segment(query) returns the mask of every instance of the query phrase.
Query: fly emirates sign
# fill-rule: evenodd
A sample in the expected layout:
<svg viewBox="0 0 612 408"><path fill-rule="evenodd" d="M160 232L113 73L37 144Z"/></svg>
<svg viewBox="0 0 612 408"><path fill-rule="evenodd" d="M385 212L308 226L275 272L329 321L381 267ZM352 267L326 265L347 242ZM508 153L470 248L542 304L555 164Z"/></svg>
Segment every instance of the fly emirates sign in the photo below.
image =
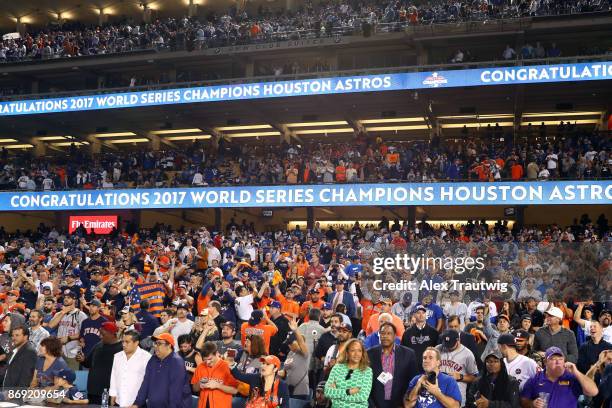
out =
<svg viewBox="0 0 612 408"><path fill-rule="evenodd" d="M118 216L114 215L106 216L108 215L91 215L87 216L69 216L69 232L70 234L74 233L82 224L89 234L93 228L94 234L109 234L113 229L118 227Z"/></svg>

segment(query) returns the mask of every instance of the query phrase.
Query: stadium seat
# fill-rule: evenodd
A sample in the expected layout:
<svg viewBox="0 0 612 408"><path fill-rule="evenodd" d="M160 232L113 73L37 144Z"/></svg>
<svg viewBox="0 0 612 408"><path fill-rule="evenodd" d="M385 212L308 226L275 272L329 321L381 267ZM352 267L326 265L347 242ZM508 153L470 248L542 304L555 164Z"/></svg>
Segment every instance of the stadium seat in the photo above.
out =
<svg viewBox="0 0 612 408"><path fill-rule="evenodd" d="M86 370L79 370L75 372L76 376L75 382L74 384L78 389L80 391L87 391L88 371Z"/></svg>
<svg viewBox="0 0 612 408"><path fill-rule="evenodd" d="M303 408L307 406L309 402L309 400L304 400L291 398L290 401L289 407L292 408Z"/></svg>
<svg viewBox="0 0 612 408"><path fill-rule="evenodd" d="M199 397L194 395L192 395L192 408L197 408L199 403Z"/></svg>

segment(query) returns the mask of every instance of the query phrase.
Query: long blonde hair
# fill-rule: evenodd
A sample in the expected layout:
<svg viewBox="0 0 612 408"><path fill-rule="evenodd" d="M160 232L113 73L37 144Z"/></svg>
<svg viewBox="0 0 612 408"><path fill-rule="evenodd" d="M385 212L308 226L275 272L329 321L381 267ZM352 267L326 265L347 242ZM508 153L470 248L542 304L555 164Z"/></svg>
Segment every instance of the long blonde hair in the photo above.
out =
<svg viewBox="0 0 612 408"><path fill-rule="evenodd" d="M361 360L359 362L358 368L363 372L370 364L368 354L362 341L358 339L352 338L347 343L339 353L338 359L338 363L348 364L348 351L353 344L356 343L360 345L362 352Z"/></svg>

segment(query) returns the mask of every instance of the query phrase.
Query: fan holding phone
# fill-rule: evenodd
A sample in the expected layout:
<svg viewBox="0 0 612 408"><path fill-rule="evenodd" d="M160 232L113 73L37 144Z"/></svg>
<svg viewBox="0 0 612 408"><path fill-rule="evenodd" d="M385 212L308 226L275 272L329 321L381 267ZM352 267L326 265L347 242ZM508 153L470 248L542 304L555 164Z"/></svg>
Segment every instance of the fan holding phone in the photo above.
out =
<svg viewBox="0 0 612 408"><path fill-rule="evenodd" d="M456 380L452 377L444 373L440 373L441 359L440 351L432 347L428 347L424 352L422 358L422 363L424 374L420 374L414 377L409 384L407 396L404 402L404 408L459 408L462 400L460 391Z"/></svg>

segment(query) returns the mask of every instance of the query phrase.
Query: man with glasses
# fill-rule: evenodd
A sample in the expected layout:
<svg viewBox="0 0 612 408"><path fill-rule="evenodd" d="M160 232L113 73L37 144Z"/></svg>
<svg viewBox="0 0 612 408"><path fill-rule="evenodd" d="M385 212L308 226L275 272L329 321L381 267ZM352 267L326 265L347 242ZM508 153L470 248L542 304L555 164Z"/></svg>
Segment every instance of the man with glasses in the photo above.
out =
<svg viewBox="0 0 612 408"><path fill-rule="evenodd" d="M232 396L237 393L237 387L238 383L232 375L228 364L225 360L221 359L216 345L211 342L206 342L201 350L203 363L199 365L194 373L191 383L194 392L199 393L199 408L230 408L232 405Z"/></svg>
<svg viewBox="0 0 612 408"><path fill-rule="evenodd" d="M154 354L147 363L145 375L132 408L147 406L147 408L190 408L192 404L191 389L183 359L174 351L175 339L170 333L163 333L154 337Z"/></svg>
<svg viewBox="0 0 612 408"><path fill-rule="evenodd" d="M140 347L140 335L136 330L125 331L122 342L123 351L115 354L113 362L110 383L109 394L111 398L111 405L128 406L133 404L144 377L147 364L152 355Z"/></svg>

